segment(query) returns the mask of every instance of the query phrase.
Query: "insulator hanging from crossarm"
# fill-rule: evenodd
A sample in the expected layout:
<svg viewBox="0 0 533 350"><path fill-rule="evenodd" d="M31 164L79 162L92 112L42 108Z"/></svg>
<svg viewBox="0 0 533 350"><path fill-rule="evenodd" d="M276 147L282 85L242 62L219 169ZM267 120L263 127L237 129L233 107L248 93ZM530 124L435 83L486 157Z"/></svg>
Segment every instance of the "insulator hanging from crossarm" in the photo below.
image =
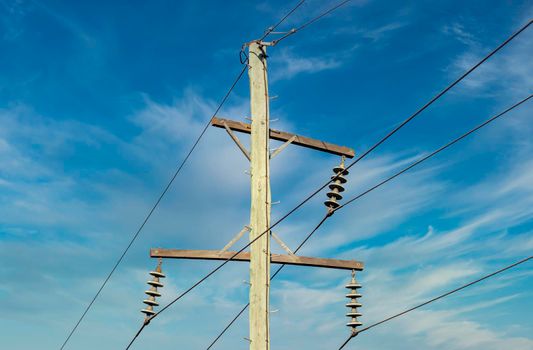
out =
<svg viewBox="0 0 533 350"><path fill-rule="evenodd" d="M145 314L147 319L152 316L156 313L153 308L160 305L156 300L156 298L162 296L158 289L163 287L163 285L159 280L166 277L161 268L162 261L161 257L155 270L148 273L152 276L152 279L146 282L150 285L150 289L145 291L148 296L148 298L142 301L147 305L141 312Z"/></svg>
<svg viewBox="0 0 533 350"><path fill-rule="evenodd" d="M347 175L349 172L345 168L344 162L346 158L343 156L341 160L341 164L333 168L334 175L331 177L332 181L329 185L330 192L326 193L328 198L324 203L330 212L339 207L341 205L337 202L343 198L341 194L345 189L343 185L347 182L346 178L342 175Z"/></svg>
<svg viewBox="0 0 533 350"><path fill-rule="evenodd" d="M346 325L351 328L352 334L356 334L357 330L355 329L363 324L357 318L363 315L357 309L363 305L357 299L363 296L357 291L362 287L361 284L356 281L355 274L355 270L352 270L352 277L350 282L345 286L350 292L345 296L351 300L345 305L349 309L346 315L350 320Z"/></svg>

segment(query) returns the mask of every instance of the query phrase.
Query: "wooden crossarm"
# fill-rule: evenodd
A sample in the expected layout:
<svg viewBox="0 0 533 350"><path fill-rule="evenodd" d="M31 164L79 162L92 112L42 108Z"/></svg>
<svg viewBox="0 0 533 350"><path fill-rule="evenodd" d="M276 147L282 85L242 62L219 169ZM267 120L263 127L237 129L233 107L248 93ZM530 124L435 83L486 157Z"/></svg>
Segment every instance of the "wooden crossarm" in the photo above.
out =
<svg viewBox="0 0 533 350"><path fill-rule="evenodd" d="M292 144L317 150L337 155L344 156L348 158L353 158L355 154L354 150L344 146L340 146L326 142L306 137L272 129L270 129L270 139L272 139L285 142L295 137ZM251 132L251 125L247 123L230 120L221 118L213 117L210 125L221 128L225 128L225 124L232 130L239 132L250 134Z"/></svg>
<svg viewBox="0 0 533 350"><path fill-rule="evenodd" d="M352 260L343 260L323 258L319 258L296 256L277 254L271 254L271 263L280 264L294 265L351 270L363 270L364 266L363 262ZM153 258L191 259L208 260L226 260L231 258L236 252L216 250L183 250L156 248L152 248L149 255ZM250 261L250 252L242 252L231 259L237 261Z"/></svg>

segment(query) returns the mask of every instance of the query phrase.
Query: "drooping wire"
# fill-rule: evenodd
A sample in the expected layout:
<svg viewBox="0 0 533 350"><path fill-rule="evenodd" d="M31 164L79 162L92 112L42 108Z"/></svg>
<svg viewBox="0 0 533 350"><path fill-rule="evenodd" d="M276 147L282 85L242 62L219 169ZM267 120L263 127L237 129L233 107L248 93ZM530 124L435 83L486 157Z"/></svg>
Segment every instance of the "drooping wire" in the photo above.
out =
<svg viewBox="0 0 533 350"><path fill-rule="evenodd" d="M294 252L296 253L311 237L325 221L330 216L338 210L368 194L409 170L423 162L431 158L446 149L475 132L499 118L526 102L533 97L533 95L529 95L529 96L521 100L503 111L488 119L484 122L473 128L450 142L418 160L414 162L405 168L374 186L347 201L342 205L335 209L332 209L300 244ZM230 327L240 316L246 309L249 305L249 302L230 322L217 336L207 349L209 350ZM281 265L271 278L272 279L278 274L285 265Z"/></svg>
<svg viewBox="0 0 533 350"><path fill-rule="evenodd" d="M506 266L500 269L468 283L431 299L387 318L364 328L356 332L348 337L338 350L343 349L354 337L363 332L382 324L404 315L417 309L432 303L464 289L488 279L506 271L526 262L533 258L533 256L529 256L512 264Z"/></svg>
<svg viewBox="0 0 533 350"><path fill-rule="evenodd" d="M220 110L226 101L238 82L242 77L248 66L244 66L219 104L212 116L206 124L188 152L185 157L181 162L172 176L143 221L114 265L106 277L96 293L74 326L61 346L59 350L63 350L66 345L92 306L127 253L164 197L194 151L207 130L212 120Z"/></svg>
<svg viewBox="0 0 533 350"><path fill-rule="evenodd" d="M300 26L296 28L291 29L291 30L281 37L277 39L272 41L272 46L276 45L281 41L309 26L325 16L336 10L351 1L352 0L344 0L326 11L315 17L309 21Z"/></svg>
<svg viewBox="0 0 533 350"><path fill-rule="evenodd" d="M533 21L532 19L529 22L513 34L481 60L463 74L419 109L391 131L349 165L345 168L348 170L364 158L407 124L450 90L496 53L504 47L528 27ZM150 321L206 280L229 262L250 245L269 232L280 223L300 208L332 182L338 178L342 173L341 171L338 175L332 176L330 180L309 195L301 202L275 222L267 229L233 255L231 256L210 272L195 283L189 288L164 307L157 313L144 322L139 331L126 348L128 350L143 329Z"/></svg>

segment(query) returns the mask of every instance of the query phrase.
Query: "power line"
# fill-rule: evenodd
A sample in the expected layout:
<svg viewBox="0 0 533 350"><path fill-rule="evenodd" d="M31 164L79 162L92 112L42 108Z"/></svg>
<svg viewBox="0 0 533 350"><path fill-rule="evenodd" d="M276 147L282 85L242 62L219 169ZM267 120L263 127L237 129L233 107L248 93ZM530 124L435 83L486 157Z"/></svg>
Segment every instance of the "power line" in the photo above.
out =
<svg viewBox="0 0 533 350"><path fill-rule="evenodd" d="M352 339L359 334L372 328L397 318L417 309L453 294L466 288L481 282L494 276L504 272L528 261L533 258L533 255L523 259L480 278L438 296L415 306L411 308L389 317L381 321L377 322L358 331L354 334L350 335L346 340L339 348L339 350L343 349L349 342Z"/></svg>
<svg viewBox="0 0 533 350"><path fill-rule="evenodd" d="M274 25L267 28L261 38L253 41L257 41L261 42L262 41L269 35L280 25L296 11L306 0L302 0L294 7L284 16ZM244 43L241 48L239 55L240 60L242 65L243 65L248 58L244 50L247 43Z"/></svg>
<svg viewBox="0 0 533 350"><path fill-rule="evenodd" d="M326 11L315 17L309 21L300 26L296 28L291 29L290 31L278 39L272 41L272 45L276 45L281 41L301 30L314 23L323 17L327 15L351 1L352 0L344 0Z"/></svg>
<svg viewBox="0 0 533 350"><path fill-rule="evenodd" d="M429 159L463 139L490 123L503 116L507 113L526 102L533 97L533 94L532 94L516 103L510 107L494 116L465 133L441 147L403 169L399 172L384 180L378 184L356 196L345 202L344 204L333 210L334 212L342 208L370 192L409 170L423 162Z"/></svg>
<svg viewBox="0 0 533 350"><path fill-rule="evenodd" d="M446 88L436 95L414 113L405 120L360 156L347 166L346 170L348 170L364 158L378 147L389 138L420 114L439 99L461 81L478 68L482 64L508 44L533 23L533 19L508 38L477 63L446 87ZM329 185L331 182L336 180L340 176L340 172L305 198L305 199L275 222L268 230L262 233L263 234L269 231L295 212L312 198Z"/></svg>
<svg viewBox="0 0 533 350"><path fill-rule="evenodd" d="M155 314L147 318L143 323L140 328L130 342L126 348L128 350L140 334L149 323L160 314L186 295L199 285L202 283L242 252L256 241L262 237L265 233L261 234L252 240L247 244L231 256L210 272L203 277L190 287L179 295ZM327 215L318 226L315 230L316 231L327 217Z"/></svg>
<svg viewBox="0 0 533 350"><path fill-rule="evenodd" d="M429 159L463 139L511 111L527 101L533 97L533 95L529 95L529 96L521 100L510 107L483 122L450 142L418 160L414 162L410 165L374 186L352 198L345 203L326 215L304 240L300 244L295 251L295 254L304 245L325 221L331 215L338 210L357 200L387 183L397 177L423 162ZM246 309L249 306L249 302L230 322L217 336L207 349L209 350L229 328L240 316ZM279 269L275 272L271 278L271 280L278 274L285 265L281 265Z"/></svg>
<svg viewBox="0 0 533 350"><path fill-rule="evenodd" d="M237 314L209 345L206 350L211 349L215 344L225 333L250 305L248 302ZM323 224L331 215L328 213L306 237L294 251L296 254L302 247L311 237ZM287 264L282 264L269 279L272 280L277 276L286 265Z"/></svg>
<svg viewBox="0 0 533 350"><path fill-rule="evenodd" d="M245 65L223 98L213 114L193 144L191 148L174 173L170 180L164 188L162 192L150 210L140 226L130 240L128 244L104 280L97 292L88 305L65 340L60 348L62 350L66 345L90 309L113 274L141 232L159 204L170 188L176 178L194 151L207 130L214 116L218 113L241 78L246 70L247 66Z"/></svg>
<svg viewBox="0 0 533 350"><path fill-rule="evenodd" d="M293 8L283 17L278 21L275 25L268 28L263 35L259 40L260 41L264 40L268 35L269 35L280 25L298 9L306 0L302 0Z"/></svg>
<svg viewBox="0 0 533 350"><path fill-rule="evenodd" d="M380 140L345 168L348 170L364 158L407 124L431 105L435 102L456 85L470 74L493 55L504 47L528 27L533 21L533 19L513 34L481 60L463 74L439 93ZM254 239L207 274L178 296L158 312L145 320L141 327L126 348L128 350L138 336L150 321L156 317L199 285L223 267L245 249L295 212L332 182L338 178L343 172L340 172L323 185L309 195L296 206L279 219L266 230L260 234Z"/></svg>

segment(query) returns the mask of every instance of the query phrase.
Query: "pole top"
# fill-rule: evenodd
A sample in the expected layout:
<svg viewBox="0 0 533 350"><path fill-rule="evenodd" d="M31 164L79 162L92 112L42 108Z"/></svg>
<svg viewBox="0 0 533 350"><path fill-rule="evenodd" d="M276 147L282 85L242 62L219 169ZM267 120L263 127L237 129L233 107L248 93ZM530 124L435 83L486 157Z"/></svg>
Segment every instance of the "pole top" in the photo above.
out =
<svg viewBox="0 0 533 350"><path fill-rule="evenodd" d="M242 46L243 48L247 46L249 47L249 46L253 44L257 44L259 46L264 47L269 46L273 46L276 44L273 42L271 42L259 40L251 40L253 41L245 42Z"/></svg>

